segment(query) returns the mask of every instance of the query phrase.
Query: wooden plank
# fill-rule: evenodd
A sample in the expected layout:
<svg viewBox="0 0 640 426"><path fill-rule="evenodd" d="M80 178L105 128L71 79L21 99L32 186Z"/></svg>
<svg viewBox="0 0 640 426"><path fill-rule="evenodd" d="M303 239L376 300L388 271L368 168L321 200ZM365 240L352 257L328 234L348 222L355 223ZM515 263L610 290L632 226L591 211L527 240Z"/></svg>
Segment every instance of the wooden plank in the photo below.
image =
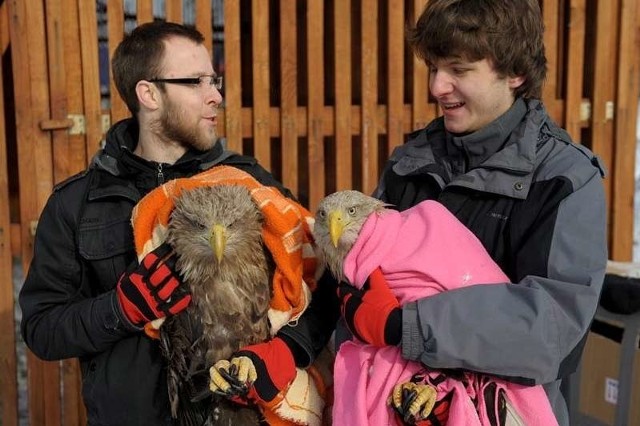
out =
<svg viewBox="0 0 640 426"><path fill-rule="evenodd" d="M567 79L566 99L564 115L565 121L564 126L574 141L580 142L580 112L583 94L584 56L585 22L585 0L570 0L570 10L569 23L567 75L571 77Z"/></svg>
<svg viewBox="0 0 640 426"><path fill-rule="evenodd" d="M3 55L7 50L9 46L10 39L9 38L9 33L8 10L8 6L6 2L0 2L0 55Z"/></svg>
<svg viewBox="0 0 640 426"><path fill-rule="evenodd" d="M614 151L614 145L610 142L614 140L613 125L613 120L607 117L607 102L613 106L615 93L617 50L616 52L618 22L617 17L619 0L611 0L606 2L596 2L594 18L596 35L594 37L594 58L593 73L591 85L593 94L592 99L591 142L591 149L600 156L606 169L610 171L615 179L615 172L612 168ZM611 201L611 195L613 179L606 179L604 183L607 206L607 211L610 211Z"/></svg>
<svg viewBox="0 0 640 426"><path fill-rule="evenodd" d="M65 48L63 36L64 28L62 13L62 1L51 1L46 3L46 11L44 15L46 22L46 40L49 77L49 88L50 118L54 120L65 120L68 114L67 105L67 92L65 58ZM53 178L55 184L68 177L70 172L69 168L70 152L68 130L65 128L50 131L52 139L53 157ZM75 80L76 86L78 80Z"/></svg>
<svg viewBox="0 0 640 426"><path fill-rule="evenodd" d="M318 52L324 52L324 27L325 9L323 0L308 0L306 17L307 33L306 47L308 108L306 118L298 122L307 132L308 157L309 195L309 209L314 212L325 193L325 183L326 177L325 166L324 135L322 131L324 120L323 114L325 102L324 98L325 86L324 70L325 66L324 55ZM344 0L339 3L349 3Z"/></svg>
<svg viewBox="0 0 640 426"><path fill-rule="evenodd" d="M124 12L122 0L116 1L115 0L108 3L107 12L108 42L109 58L112 58L115 50L118 45L122 40L124 35ZM114 123L129 116L130 114L124 102L119 96L111 71L111 67L109 67L110 83L111 122Z"/></svg>
<svg viewBox="0 0 640 426"><path fill-rule="evenodd" d="M224 12L225 22L224 29L225 75L231 77L226 79L224 92L225 92L224 130L228 148L237 152L242 152L242 135L241 131L242 121L242 100L241 95L242 91L241 74L241 54L240 31L240 7L239 0L226 0L224 3Z"/></svg>
<svg viewBox="0 0 640 426"><path fill-rule="evenodd" d="M299 183L298 174L300 168L298 162L298 139L296 128L298 95L297 90L297 29L297 7L296 0L280 0L280 65L281 105L280 109L282 170L282 184L291 190L297 198L299 194Z"/></svg>
<svg viewBox="0 0 640 426"><path fill-rule="evenodd" d="M18 425L18 419L17 370L15 346L15 332L12 263L12 251L10 214L9 203L9 183L7 153L7 147L3 83L4 85L3 68L0 65L0 201L0 230L0 368L2 372L0 376L0 425ZM0 56L5 50L5 39L8 46L8 27L4 30L0 30ZM0 7L0 23L8 25L6 4L2 3Z"/></svg>
<svg viewBox="0 0 640 426"><path fill-rule="evenodd" d="M90 2L78 0L78 12L81 50L82 72L83 102L86 129L85 142L86 161L87 165L95 153L100 147L100 142L103 137L99 70L97 25L96 7ZM118 98L117 90L112 96ZM115 89L112 84L111 90Z"/></svg>
<svg viewBox="0 0 640 426"><path fill-rule="evenodd" d="M615 139L616 147L614 163L615 171L614 186L612 196L613 207L612 212L611 246L610 259L620 261L628 261L632 260L633 244L634 174L635 166L636 133L638 101L640 94L640 84L637 79L640 72L640 7L637 0L621 0L618 54L619 56L617 98L615 113Z"/></svg>
<svg viewBox="0 0 640 426"><path fill-rule="evenodd" d="M420 129L426 126L431 119L435 117L435 105L428 103L428 94L429 90L428 85L428 69L423 61L414 54L412 56L412 77L413 81L412 94L412 130ZM427 2L426 0L413 0L413 12L411 25L414 25L424 8Z"/></svg>
<svg viewBox="0 0 640 426"><path fill-rule="evenodd" d="M378 180L378 143L377 116L376 112L378 99L378 74L377 70L378 56L378 2L374 0L362 0L361 20L362 34L361 60L362 68L361 82L362 102L361 158L362 166L362 191L368 194L373 192Z"/></svg>
<svg viewBox="0 0 640 426"><path fill-rule="evenodd" d="M40 144L50 147L50 140L37 128L37 120L48 117L48 111L42 115L42 108L48 109L48 99L40 97L42 90L42 80L46 78L46 62L43 57L45 52L35 46L45 46L43 31L45 27L41 9L39 13L29 9L43 7L35 2L25 2L18 0L8 0L9 32L12 43L12 64L14 91L23 95L15 97L15 108L20 187L20 216L22 245L21 250L23 269L27 270L33 251L33 242L28 225L37 219L39 212L39 172L38 167L42 161L35 158L39 151L35 148ZM48 389L49 382L45 381L46 371L45 364L28 351L27 363L29 372L28 380L29 423L35 425L47 425L60 420L59 403L59 386L57 382L53 389ZM45 405L45 389L52 402L58 401L58 410L51 410L51 404ZM51 156L46 154L46 159L49 164L45 169L50 171ZM49 175L49 179L41 179L50 189L51 179Z"/></svg>
<svg viewBox="0 0 640 426"><path fill-rule="evenodd" d="M153 15L153 0L137 0L136 4L137 22L138 25L149 22L152 22L154 18Z"/></svg>
<svg viewBox="0 0 640 426"><path fill-rule="evenodd" d="M253 133L254 155L266 170L271 170L271 148L269 130L270 119L269 114L270 101L269 56L269 2L262 0L252 0L252 52L253 106L254 110Z"/></svg>
<svg viewBox="0 0 640 426"><path fill-rule="evenodd" d="M333 13L335 32L333 50L334 54L335 108L335 155L336 179L336 190L344 190L353 188L352 163L353 159L352 144L352 116L351 112L352 100L352 75L353 71L352 58L352 36L351 32L352 24L352 11L351 0L334 1Z"/></svg>
<svg viewBox="0 0 640 426"><path fill-rule="evenodd" d="M402 144L404 139L403 124L404 88L405 80L404 53L404 31L405 29L404 2L387 2L387 9L388 28L387 47L387 97L388 101L387 138L388 142L387 149L387 156L391 153L395 147ZM376 183L378 179L377 175L373 177Z"/></svg>
<svg viewBox="0 0 640 426"><path fill-rule="evenodd" d="M166 12L166 20L170 22L183 23L183 13L182 0L170 0L165 2Z"/></svg>
<svg viewBox="0 0 640 426"><path fill-rule="evenodd" d="M213 42L212 13L211 0L195 0L195 26L203 35L205 39L204 44L209 51L211 56L213 52Z"/></svg>
<svg viewBox="0 0 640 426"><path fill-rule="evenodd" d="M558 97L557 91L558 83L558 34L562 31L559 26L558 15L558 11L559 7L558 0L539 0L542 4L542 10L545 29L543 38L545 46L545 53L547 60L547 77L543 89L543 100L545 104L554 100Z"/></svg>

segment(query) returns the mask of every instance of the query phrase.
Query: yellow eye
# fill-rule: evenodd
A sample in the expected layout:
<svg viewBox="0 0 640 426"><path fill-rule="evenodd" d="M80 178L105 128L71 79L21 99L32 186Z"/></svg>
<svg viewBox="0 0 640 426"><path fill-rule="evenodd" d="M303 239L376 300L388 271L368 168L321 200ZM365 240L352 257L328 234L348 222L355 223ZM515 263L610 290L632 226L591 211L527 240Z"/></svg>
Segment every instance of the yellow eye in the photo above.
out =
<svg viewBox="0 0 640 426"><path fill-rule="evenodd" d="M350 209L349 207L348 213L350 216L354 216L355 215L357 210L356 207L351 207Z"/></svg>

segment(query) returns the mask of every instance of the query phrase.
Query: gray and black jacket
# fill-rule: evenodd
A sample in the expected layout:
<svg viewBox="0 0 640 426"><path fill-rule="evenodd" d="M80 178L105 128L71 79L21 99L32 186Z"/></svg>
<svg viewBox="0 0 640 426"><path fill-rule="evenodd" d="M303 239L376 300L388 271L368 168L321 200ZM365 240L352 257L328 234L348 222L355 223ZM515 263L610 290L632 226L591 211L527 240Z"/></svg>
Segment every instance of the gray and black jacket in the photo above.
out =
<svg viewBox="0 0 640 426"><path fill-rule="evenodd" d="M138 127L134 120L129 119L116 124L108 133L105 148L96 156L88 169L56 186L41 214L35 239L34 256L19 299L23 315L21 326L23 337L29 348L41 359L52 360L79 357L83 381L82 392L90 425L171 425L164 365L158 342L148 338L125 319L117 301L115 287L120 276L136 257L130 220L132 208L148 191L171 179L190 176L218 164L230 165L246 171L263 184L276 187L288 197L293 196L251 157L242 156L225 150L220 142L207 152L189 151L173 165L148 162L132 154L137 143ZM335 325L335 316L330 315L335 305L333 290L327 291L319 285L310 305L295 327L285 326L280 333L293 349L297 365L304 368L327 341ZM331 303L330 308L323 308L325 303Z"/></svg>
<svg viewBox="0 0 640 426"><path fill-rule="evenodd" d="M506 113L484 128L471 134L457 137L446 132L442 117L413 134L408 142L396 149L386 167L375 195L403 210L429 198L442 203L479 238L489 253L510 279L511 283L473 286L443 293L406 305L403 310L403 331L402 350L404 358L420 361L430 368L464 369L496 375L522 384L543 384L561 425L568 424L566 406L559 391L560 381L575 371L598 303L607 261L606 210L602 179L604 173L597 158L585 147L572 143L567 133L554 124L539 101L518 99Z"/></svg>

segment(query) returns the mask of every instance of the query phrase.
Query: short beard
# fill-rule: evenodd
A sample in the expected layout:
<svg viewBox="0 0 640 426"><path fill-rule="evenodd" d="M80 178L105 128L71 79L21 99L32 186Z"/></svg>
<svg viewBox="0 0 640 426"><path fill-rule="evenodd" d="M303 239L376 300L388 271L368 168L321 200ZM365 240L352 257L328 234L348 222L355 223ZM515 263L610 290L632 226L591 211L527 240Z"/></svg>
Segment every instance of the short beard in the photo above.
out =
<svg viewBox="0 0 640 426"><path fill-rule="evenodd" d="M184 125L187 121L185 112L180 108L175 106L174 102L168 102L167 107L162 114L158 123L160 132L168 139L179 143L187 148L192 148L199 151L205 151L211 149L217 139L215 132L211 137L205 136L198 130L197 124L190 126Z"/></svg>

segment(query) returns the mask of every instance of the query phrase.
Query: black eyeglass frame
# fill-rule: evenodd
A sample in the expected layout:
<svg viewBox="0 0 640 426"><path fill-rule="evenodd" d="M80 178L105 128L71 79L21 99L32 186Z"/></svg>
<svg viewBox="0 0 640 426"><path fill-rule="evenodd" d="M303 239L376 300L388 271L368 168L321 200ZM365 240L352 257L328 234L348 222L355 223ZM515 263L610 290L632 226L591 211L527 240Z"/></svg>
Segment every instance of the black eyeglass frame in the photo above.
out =
<svg viewBox="0 0 640 426"><path fill-rule="evenodd" d="M202 85L207 81L203 79L209 78L209 86L214 86L217 90L221 90L223 86L223 77L216 75L203 75L198 77L176 78L160 78L148 79L147 81L154 83L164 83L186 85L192 85L197 86Z"/></svg>

